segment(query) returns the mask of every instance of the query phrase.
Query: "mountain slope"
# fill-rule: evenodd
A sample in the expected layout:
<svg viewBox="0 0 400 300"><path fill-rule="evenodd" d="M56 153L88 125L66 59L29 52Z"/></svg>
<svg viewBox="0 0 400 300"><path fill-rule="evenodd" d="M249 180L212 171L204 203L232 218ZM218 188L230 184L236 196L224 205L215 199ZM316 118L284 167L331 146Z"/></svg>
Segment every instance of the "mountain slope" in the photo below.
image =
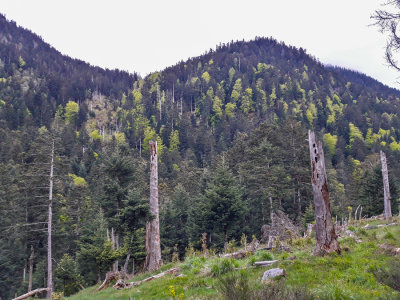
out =
<svg viewBox="0 0 400 300"><path fill-rule="evenodd" d="M72 293L79 289L79 284L92 285L109 269L113 260L119 260L121 266L128 252L132 253L137 271L144 258L144 225L147 219L148 175L148 149L150 139L157 139L159 148L159 184L163 257L166 262L179 255L182 259L187 248L201 249L200 237L207 232L209 246L219 252L229 240L234 245L243 235L261 237L261 226L269 222L272 210L282 209L301 227L313 217L307 142L307 129L314 129L324 142L333 213L339 220L348 216L350 207L364 206L363 213L369 216L379 214L383 208L378 150L387 152L394 210L400 175L400 102L398 91L384 86L358 73L324 66L304 50L288 46L271 38L259 38L249 42L240 41L218 46L215 50L150 75L143 79L125 72L105 70L62 55L34 34L0 16L0 232L4 238L0 239L0 296L7 298L12 294L26 290L28 282L22 282L23 269L27 270L32 245L35 253L33 281L35 288L45 286L47 193L50 138L55 138L57 160L54 194L54 260L61 265L67 264L73 272L66 277L61 268L55 271L57 291L69 286L66 293ZM107 238L107 232L115 232L121 251L115 251Z"/></svg>

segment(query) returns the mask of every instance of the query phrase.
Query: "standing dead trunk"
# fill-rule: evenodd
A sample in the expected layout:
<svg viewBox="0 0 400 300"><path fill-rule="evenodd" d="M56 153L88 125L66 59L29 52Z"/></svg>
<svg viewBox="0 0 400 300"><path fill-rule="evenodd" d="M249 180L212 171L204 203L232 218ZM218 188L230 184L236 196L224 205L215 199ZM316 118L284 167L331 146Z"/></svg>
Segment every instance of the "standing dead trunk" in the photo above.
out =
<svg viewBox="0 0 400 300"><path fill-rule="evenodd" d="M161 254L160 241L159 218L158 193L158 165L157 146L157 142L150 141L150 211L153 217L151 221L146 224L146 257L144 266L144 270L151 271L157 270L162 266Z"/></svg>
<svg viewBox="0 0 400 300"><path fill-rule="evenodd" d="M32 289L32 283L33 269L34 253L34 249L32 244L31 246L31 254L29 258L29 272L28 291L29 293Z"/></svg>
<svg viewBox="0 0 400 300"><path fill-rule="evenodd" d="M316 245L314 251L314 255L324 255L335 251L340 254L340 247L338 243L332 219L327 181L322 143L316 140L315 133L311 131L308 132L310 155L312 172L312 176L311 180L313 189L313 194L315 210L316 226Z"/></svg>
<svg viewBox="0 0 400 300"><path fill-rule="evenodd" d="M52 296L53 287L52 274L52 210L53 188L53 179L54 157L54 140L52 141L51 158L50 170L49 183L49 197L48 220L48 233L47 262L48 266L47 283L47 298L51 298Z"/></svg>
<svg viewBox="0 0 400 300"><path fill-rule="evenodd" d="M386 157L385 153L381 150L380 152L380 156L382 168L383 185L384 189L384 211L385 219L388 221L392 216L390 199L391 199L389 187L389 183L387 166Z"/></svg>
<svg viewBox="0 0 400 300"><path fill-rule="evenodd" d="M130 247L126 258L125 261L123 268L123 273L125 276L128 272L128 266L131 255L131 250ZM130 244L132 244L133 239L133 235L132 235L130 240Z"/></svg>
<svg viewBox="0 0 400 300"><path fill-rule="evenodd" d="M123 272L124 276L126 275L128 271L127 271L130 258L131 254L130 251L127 255L126 260L125 258L125 262L123 268Z"/></svg>

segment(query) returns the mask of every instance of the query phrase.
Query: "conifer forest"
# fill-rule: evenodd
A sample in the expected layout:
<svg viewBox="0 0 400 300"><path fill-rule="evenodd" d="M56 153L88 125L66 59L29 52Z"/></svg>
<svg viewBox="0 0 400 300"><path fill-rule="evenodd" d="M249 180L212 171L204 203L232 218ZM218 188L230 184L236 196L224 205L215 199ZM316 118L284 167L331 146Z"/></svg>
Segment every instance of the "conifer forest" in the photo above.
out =
<svg viewBox="0 0 400 300"><path fill-rule="evenodd" d="M0 15L0 300L12 299L37 289L44 289L35 296L59 299L77 294L83 299L313 299L318 295L320 299L399 299L400 264L389 285L383 272L400 251L400 229L397 225L400 203L400 91L356 71L323 64L304 49L291 46L271 38L258 37L250 41L233 41L144 77L123 71L103 69L62 54L33 32ZM318 258L326 269L340 259L336 278L341 278L347 255L370 254L360 266L354 278L345 280L348 285L307 286L308 292L290 289L301 285L301 281L291 282L299 267L307 277L306 260L317 265ZM275 259L285 271L286 283L273 282L269 288L258 287L259 295L239 296L237 288L229 292L230 283L241 284L262 270L245 266ZM133 293L137 279L141 279L142 296L115 296L112 284L119 283ZM381 257L379 245L392 245L394 254ZM157 275L160 269L166 273L147 283L147 271ZM144 292L149 284L163 291L158 294ZM376 294L361 294L367 284ZM244 254L246 264L236 256ZM379 262L371 262L378 254Z"/></svg>

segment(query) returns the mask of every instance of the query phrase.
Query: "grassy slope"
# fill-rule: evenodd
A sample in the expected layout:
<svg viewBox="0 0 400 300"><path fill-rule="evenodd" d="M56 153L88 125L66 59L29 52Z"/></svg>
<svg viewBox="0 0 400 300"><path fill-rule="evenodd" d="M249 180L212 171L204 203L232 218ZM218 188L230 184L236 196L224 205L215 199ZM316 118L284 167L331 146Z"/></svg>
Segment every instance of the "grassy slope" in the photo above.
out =
<svg viewBox="0 0 400 300"><path fill-rule="evenodd" d="M299 239L292 242L293 253L274 251L270 253L264 250L257 252L254 256L241 260L230 260L228 265L233 263L236 268L251 265L253 261L273 258L280 260L273 267L279 266L287 270L287 278L285 284L290 288L305 287L313 294L316 299L398 299L400 295L389 287L377 282L371 272L377 268L385 268L394 258L384 253L378 248L378 244L385 243L400 247L400 225L368 230L361 229L361 226L355 226L355 231L363 242L357 245L352 238L339 239L342 249L349 249L341 255L333 255L326 257L312 257L313 241L310 239ZM183 299L224 299L217 289L218 283L218 276L212 276L212 272L223 272L222 259L215 258L206 260L198 257L190 257L180 264L182 277L171 275L145 283L135 288L118 291L110 288L100 292L94 292L95 287L89 288L69 298L73 300L100 299L172 299L170 289L171 285L176 293L176 299L183 292ZM267 268L259 268L245 269L252 289L263 289L259 279ZM149 274L142 274L133 280L139 280L149 276ZM385 223L382 221L371 221L370 225ZM163 267L163 270L173 267L173 263ZM296 256L293 261L286 258Z"/></svg>

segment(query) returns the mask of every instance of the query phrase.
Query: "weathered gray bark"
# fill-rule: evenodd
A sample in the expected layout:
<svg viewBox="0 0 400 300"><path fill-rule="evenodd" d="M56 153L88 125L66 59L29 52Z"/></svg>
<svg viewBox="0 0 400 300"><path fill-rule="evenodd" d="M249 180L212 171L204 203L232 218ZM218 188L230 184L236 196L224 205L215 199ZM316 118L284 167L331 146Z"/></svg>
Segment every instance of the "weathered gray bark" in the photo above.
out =
<svg viewBox="0 0 400 300"><path fill-rule="evenodd" d="M29 293L32 289L32 284L33 268L34 253L34 249L32 244L31 247L31 254L29 260L29 276L28 287L28 291Z"/></svg>
<svg viewBox="0 0 400 300"><path fill-rule="evenodd" d="M384 211L385 219L388 221L392 216L390 199L391 199L389 187L389 183L387 166L386 157L385 153L381 150L380 152L380 156L382 168L383 185L384 189Z"/></svg>
<svg viewBox="0 0 400 300"><path fill-rule="evenodd" d="M144 266L144 270L151 271L157 270L162 266L161 254L160 241L159 218L158 191L158 165L157 146L157 142L150 141L150 211L153 217L151 221L146 224L146 257Z"/></svg>
<svg viewBox="0 0 400 300"><path fill-rule="evenodd" d="M47 255L48 253L47 262L48 266L47 283L47 298L51 298L53 290L52 269L52 210L53 188L53 179L54 157L54 140L52 141L51 158L50 170L49 183L49 197L48 220L48 238Z"/></svg>
<svg viewBox="0 0 400 300"><path fill-rule="evenodd" d="M12 299L14 300L20 300L25 299L37 294L48 290L47 288L40 288L35 290L34 290L27 293L23 295L19 296L15 298Z"/></svg>
<svg viewBox="0 0 400 300"><path fill-rule="evenodd" d="M322 143L315 138L315 133L309 130L308 134L312 174L311 182L312 182L316 222L316 245L314 251L314 255L324 255L328 253L335 252L340 253L340 247L337 241L337 239L331 213L328 187L327 180Z"/></svg>

